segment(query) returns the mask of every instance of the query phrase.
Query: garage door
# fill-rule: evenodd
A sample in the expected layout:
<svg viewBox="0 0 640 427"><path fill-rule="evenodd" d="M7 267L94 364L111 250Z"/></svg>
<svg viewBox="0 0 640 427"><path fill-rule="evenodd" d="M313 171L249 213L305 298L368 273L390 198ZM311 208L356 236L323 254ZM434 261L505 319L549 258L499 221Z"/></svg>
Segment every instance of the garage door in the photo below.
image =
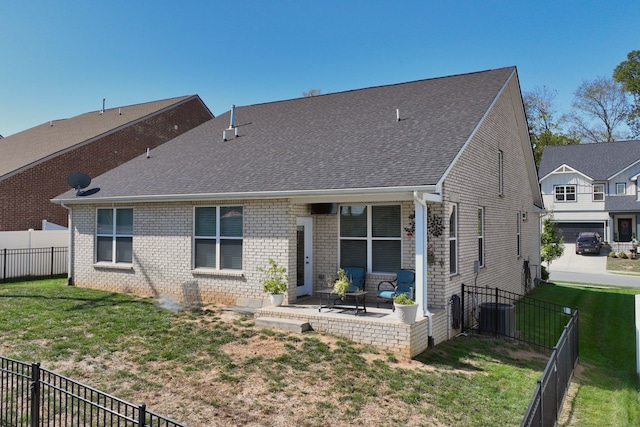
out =
<svg viewBox="0 0 640 427"><path fill-rule="evenodd" d="M598 232L604 241L604 223L572 223L556 222L556 226L563 236L565 242L570 243L574 243L579 233L584 232Z"/></svg>

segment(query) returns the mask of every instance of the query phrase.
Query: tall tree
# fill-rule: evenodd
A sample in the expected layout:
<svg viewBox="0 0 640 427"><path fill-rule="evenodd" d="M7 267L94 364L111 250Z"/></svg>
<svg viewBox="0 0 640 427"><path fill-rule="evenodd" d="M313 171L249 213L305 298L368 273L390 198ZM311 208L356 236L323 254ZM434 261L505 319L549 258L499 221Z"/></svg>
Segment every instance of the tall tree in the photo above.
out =
<svg viewBox="0 0 640 427"><path fill-rule="evenodd" d="M635 138L640 137L640 50L634 50L627 54L627 60L622 62L616 66L613 73L613 77L633 99L633 103L630 107L627 123L632 131Z"/></svg>
<svg viewBox="0 0 640 427"><path fill-rule="evenodd" d="M556 91L543 86L534 88L532 91L525 92L523 96L524 104L528 122L530 137L534 154L534 158L537 166L539 166L543 151L545 146L575 144L580 143L578 139L568 136L562 132L561 127L564 122L564 116L558 116L557 110L555 105Z"/></svg>
<svg viewBox="0 0 640 427"><path fill-rule="evenodd" d="M303 97L311 97L316 96L322 94L322 90L320 89L310 89L309 91L305 91L302 93Z"/></svg>
<svg viewBox="0 0 640 427"><path fill-rule="evenodd" d="M599 77L592 81L584 81L574 94L574 101L572 105L575 110L570 116L570 120L573 124L572 131L582 139L588 142L610 142L626 138L621 129L628 117L629 105L622 85L611 78Z"/></svg>

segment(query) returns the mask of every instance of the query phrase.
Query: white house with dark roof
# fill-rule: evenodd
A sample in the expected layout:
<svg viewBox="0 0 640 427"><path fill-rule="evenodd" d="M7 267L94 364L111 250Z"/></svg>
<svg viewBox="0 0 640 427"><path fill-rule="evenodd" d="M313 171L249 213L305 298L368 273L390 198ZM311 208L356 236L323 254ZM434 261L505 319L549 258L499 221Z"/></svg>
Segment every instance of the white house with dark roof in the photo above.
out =
<svg viewBox="0 0 640 427"><path fill-rule="evenodd" d="M599 233L603 239L612 242L626 243L637 237L640 230L640 196L638 180L640 173L640 140L546 147L542 157L539 172L542 195L547 209L553 211L554 218L567 243L574 243L579 232L594 231Z"/></svg>
<svg viewBox="0 0 640 427"><path fill-rule="evenodd" d="M72 237L70 281L79 286L147 295L173 294L180 298L231 304L254 304L267 299L260 286L258 269L271 257L288 270L289 284L285 303L292 303L325 287L325 278L346 265L366 268L365 290L374 297L378 282L394 278L397 269L415 269L418 321L411 326L375 316L346 316L334 321L322 313L275 312L263 307L257 315L304 317L315 328L412 355L453 335L450 308L452 295L461 293L461 284L496 287L522 294L522 268L525 260L535 267L533 277L539 277L540 254L538 213L543 207L515 66L493 70L247 106L239 106L121 166L93 179L91 195L79 196L72 190L52 200L69 208Z"/></svg>

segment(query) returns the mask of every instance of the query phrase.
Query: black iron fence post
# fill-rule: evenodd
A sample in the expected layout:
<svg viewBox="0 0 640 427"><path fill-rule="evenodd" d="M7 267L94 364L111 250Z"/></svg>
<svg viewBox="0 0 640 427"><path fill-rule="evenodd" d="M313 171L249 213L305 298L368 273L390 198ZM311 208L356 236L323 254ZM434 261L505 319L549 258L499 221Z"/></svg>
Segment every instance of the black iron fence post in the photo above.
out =
<svg viewBox="0 0 640 427"><path fill-rule="evenodd" d="M40 423L39 424L40 404L40 363L32 363L31 367L32 369L32 375L30 387L30 396L31 400L30 409L31 427L38 427Z"/></svg>
<svg viewBox="0 0 640 427"><path fill-rule="evenodd" d="M145 427L146 419L146 406L145 404L141 404L139 405L138 420L138 426L141 427Z"/></svg>
<svg viewBox="0 0 640 427"><path fill-rule="evenodd" d="M499 330L498 326L499 324L499 308L498 310L499 304L499 288L497 287L495 288L495 292L494 321L493 325L495 328L495 336L498 337L499 335Z"/></svg>
<svg viewBox="0 0 640 427"><path fill-rule="evenodd" d="M3 253L3 283L6 279L7 265L7 248L4 248Z"/></svg>
<svg viewBox="0 0 640 427"><path fill-rule="evenodd" d="M50 268L50 276L53 276L54 274L54 247L51 247L51 255L50 259L51 263Z"/></svg>

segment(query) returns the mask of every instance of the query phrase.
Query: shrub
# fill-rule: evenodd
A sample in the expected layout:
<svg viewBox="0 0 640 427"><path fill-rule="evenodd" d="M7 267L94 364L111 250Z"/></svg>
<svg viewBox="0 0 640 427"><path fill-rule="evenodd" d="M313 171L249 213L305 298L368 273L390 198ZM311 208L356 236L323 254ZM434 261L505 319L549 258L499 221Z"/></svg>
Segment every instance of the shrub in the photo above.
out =
<svg viewBox="0 0 640 427"><path fill-rule="evenodd" d="M414 301L407 296L407 295L403 293L404 294L399 294L395 296L393 300L395 304L409 305L413 305Z"/></svg>
<svg viewBox="0 0 640 427"><path fill-rule="evenodd" d="M618 258L622 259L626 259L628 258L626 253L625 253L621 251L621 252L618 253Z"/></svg>
<svg viewBox="0 0 640 427"><path fill-rule="evenodd" d="M542 281L546 281L545 282L549 280L549 273L546 267L545 266L541 266L541 277Z"/></svg>
<svg viewBox="0 0 640 427"><path fill-rule="evenodd" d="M617 256L615 252L611 251L612 252L609 252L608 256L611 258L616 258Z"/></svg>
<svg viewBox="0 0 640 427"><path fill-rule="evenodd" d="M285 276L286 268L278 265L272 258L268 258L268 267L259 267L256 269L264 274L264 276L261 282L264 292L274 294L284 293L287 288L287 280Z"/></svg>

